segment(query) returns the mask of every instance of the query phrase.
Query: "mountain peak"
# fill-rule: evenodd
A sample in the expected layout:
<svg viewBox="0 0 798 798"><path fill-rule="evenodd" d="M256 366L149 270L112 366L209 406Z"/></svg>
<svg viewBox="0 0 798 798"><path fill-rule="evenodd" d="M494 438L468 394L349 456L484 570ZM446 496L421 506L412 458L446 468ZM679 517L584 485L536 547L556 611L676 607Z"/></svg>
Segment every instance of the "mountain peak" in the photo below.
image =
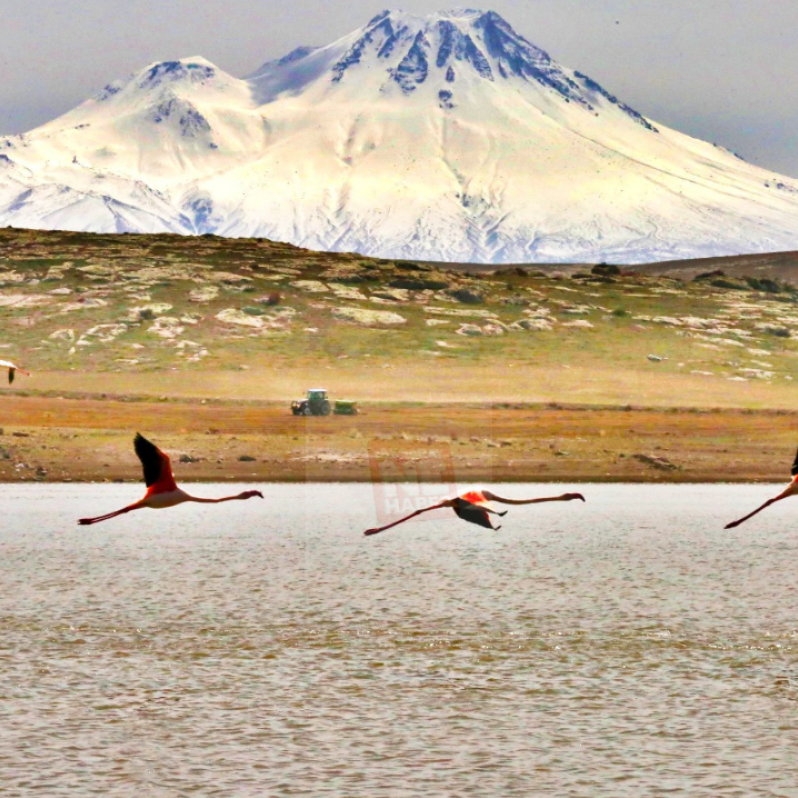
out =
<svg viewBox="0 0 798 798"><path fill-rule="evenodd" d="M299 95L312 84L319 84L321 91L346 87L361 94L375 89L388 96L397 88L407 98L426 85L425 98L438 96L438 107L451 112L471 87L487 82L508 81L523 82L543 96L545 103L571 103L592 115L608 105L614 105L635 122L655 133L656 129L637 112L619 102L614 96L588 77L563 68L544 51L523 37L496 11L471 8L454 8L424 16L390 8L380 12L359 29L325 47L299 47L282 58L269 61L247 78L261 104L271 103L284 94Z"/></svg>
<svg viewBox="0 0 798 798"><path fill-rule="evenodd" d="M425 82L431 63L439 70L448 71L455 61L471 66L477 75L485 79L493 80L496 72L505 78L508 74L527 75L534 71L522 61L550 60L548 55L525 40L496 12L471 9L455 9L422 16L388 9L371 19L348 49L332 68L334 82L340 82L348 70L367 60L391 61L400 56L399 63L387 68L395 81L407 91L412 90L407 78L412 71L415 84Z"/></svg>
<svg viewBox="0 0 798 798"><path fill-rule="evenodd" d="M154 62L58 119L22 136L0 140L0 224L114 231L131 229L267 237L313 248L361 252L391 258L503 263L583 260L628 262L795 248L798 226L798 188L790 180L746 164L716 147L652 124L588 76L559 64L492 10L457 8L423 16L388 9L348 34L321 47L301 47L267 62L246 79L237 79L200 57Z"/></svg>
<svg viewBox="0 0 798 798"><path fill-rule="evenodd" d="M495 24L515 35L510 26L498 14L474 9L455 9L421 16L398 10L386 10L375 16L361 30L356 39L332 68L334 82L341 82L349 69L367 61L387 62L385 69L406 94L426 80L432 63L439 70L447 71L454 60L470 64L479 76L492 80L493 72L487 56L487 48L481 31Z"/></svg>
<svg viewBox="0 0 798 798"><path fill-rule="evenodd" d="M226 74L200 55L187 58L154 62L124 80L118 80L108 84L95 98L99 101L105 101L125 90L132 90L138 92L151 92L162 87L173 88L184 86L199 86L211 84Z"/></svg>
<svg viewBox="0 0 798 798"><path fill-rule="evenodd" d="M399 10L386 10L373 17L365 26L326 48L313 49L307 58L301 51L284 70L278 61L268 75L269 86L279 89L261 93L262 101L269 102L285 90L301 91L312 81L324 79L332 83L356 86L373 77L381 81L380 91L387 91L395 84L406 97L412 95L423 85L432 83L442 109L451 110L456 107L463 87L483 82L520 81L531 86L548 101L570 103L592 115L611 105L651 132L658 132L642 115L619 101L595 81L580 73L563 68L544 50L525 39L496 11L467 8L456 8L427 15L412 14ZM265 76L256 73L258 81Z"/></svg>
<svg viewBox="0 0 798 798"><path fill-rule="evenodd" d="M424 25L433 25L440 20L458 21L467 25L472 24L481 17L493 17L506 23L502 17L495 11L480 9L459 7L446 10L442 10L428 14L415 14L399 9L387 9L381 12L371 19L364 27L367 28L388 18L398 21L405 21L415 20Z"/></svg>

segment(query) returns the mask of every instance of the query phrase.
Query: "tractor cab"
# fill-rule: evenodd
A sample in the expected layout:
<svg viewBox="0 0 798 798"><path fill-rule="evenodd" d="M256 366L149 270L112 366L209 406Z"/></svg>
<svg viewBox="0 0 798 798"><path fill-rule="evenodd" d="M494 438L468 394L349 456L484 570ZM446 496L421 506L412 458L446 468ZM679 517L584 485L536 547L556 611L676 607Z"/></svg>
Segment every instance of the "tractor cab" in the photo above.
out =
<svg viewBox="0 0 798 798"><path fill-rule="evenodd" d="M307 390L307 398L293 401L291 407L293 415L316 416L326 416L330 414L331 410L331 406L328 397L328 393L326 389L318 388L313 388Z"/></svg>

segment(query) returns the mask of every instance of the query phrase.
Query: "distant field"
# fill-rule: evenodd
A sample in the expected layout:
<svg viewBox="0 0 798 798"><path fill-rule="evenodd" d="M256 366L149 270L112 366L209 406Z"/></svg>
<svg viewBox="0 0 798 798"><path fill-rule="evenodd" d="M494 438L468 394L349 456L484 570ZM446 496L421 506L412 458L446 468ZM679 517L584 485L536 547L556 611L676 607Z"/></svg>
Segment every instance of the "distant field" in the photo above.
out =
<svg viewBox="0 0 798 798"><path fill-rule="evenodd" d="M371 405L359 416L293 417L283 405L176 400L125 401L11 396L3 400L3 433L0 437L0 481L33 480L140 480L141 470L132 448L133 433L140 430L170 453L176 474L183 480L290 481L447 480L441 477L449 470L458 484L487 481L541 481L574 483L588 481L639 481L664 482L786 480L794 454L798 411L581 409L502 404L453 404Z"/></svg>
<svg viewBox="0 0 798 798"><path fill-rule="evenodd" d="M369 435L392 436L409 411L424 416L423 434L450 437L451 406L460 405L470 437L490 439L501 416L485 416L496 403L541 407L553 403L585 407L771 410L794 408L798 363L798 294L791 284L796 253L708 261L705 266L664 264L640 267L646 273L592 274L589 267L514 268L473 273L427 264L381 261L352 254L316 253L266 241L166 236L110 236L0 229L0 357L14 359L35 373L5 389L3 426L71 431L71 420L58 416L59 401L91 407L90 421L79 426L122 436L113 448L123 463L130 459L126 434L136 425L157 429L166 399L175 428L192 428L192 417L237 407L266 414L285 437L294 429L287 405L310 387L327 387L333 397L359 400L365 417L318 420L336 432L357 430L369 418ZM530 430L546 448L558 434L558 420ZM18 478L16 455L0 460L0 479ZM792 445L793 424L776 428L773 444ZM601 478L642 478L623 464ZM693 425L694 414L668 415L668 424ZM118 423L107 414L124 404L133 412ZM522 466L490 465L506 474ZM94 462L79 478L98 474ZM247 435L259 435L256 423L246 426ZM690 479L709 471L697 464ZM590 437L594 424L585 424L582 435ZM24 450L25 438L17 439L15 452ZM522 470L530 478L531 460Z"/></svg>

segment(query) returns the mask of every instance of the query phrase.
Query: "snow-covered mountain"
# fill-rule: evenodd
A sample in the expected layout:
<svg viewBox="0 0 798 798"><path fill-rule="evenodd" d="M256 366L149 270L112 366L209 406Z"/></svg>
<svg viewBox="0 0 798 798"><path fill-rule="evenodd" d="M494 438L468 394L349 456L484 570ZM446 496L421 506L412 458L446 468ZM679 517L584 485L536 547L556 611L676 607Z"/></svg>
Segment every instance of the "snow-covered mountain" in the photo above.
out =
<svg viewBox="0 0 798 798"><path fill-rule="evenodd" d="M69 113L28 133L0 139L0 225L110 232L132 231L267 237L316 249L354 251L386 257L478 262L640 261L798 249L798 182L746 163L732 153L649 121L581 72L562 67L493 12L460 10L424 16L386 10L361 28L325 47L305 47L265 64L246 79L237 79L200 57L153 64L123 81L116 82Z"/></svg>

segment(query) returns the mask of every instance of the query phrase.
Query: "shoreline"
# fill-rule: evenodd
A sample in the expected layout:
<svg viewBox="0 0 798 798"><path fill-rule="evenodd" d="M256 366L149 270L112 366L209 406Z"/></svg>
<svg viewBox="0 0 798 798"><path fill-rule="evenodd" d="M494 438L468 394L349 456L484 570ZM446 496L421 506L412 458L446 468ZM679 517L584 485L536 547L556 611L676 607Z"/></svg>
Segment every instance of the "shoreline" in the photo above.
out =
<svg viewBox="0 0 798 798"><path fill-rule="evenodd" d="M719 484L787 482L795 451L798 411L702 408L641 408L630 406L580 406L563 403L521 404L491 401L480 403L368 403L358 416L293 417L284 403L88 396L81 398L36 395L24 391L3 393L0 444L0 482L141 482L141 469L132 447L132 436L138 430L169 454L178 482L341 482L345 483L408 482L463 484L494 482Z"/></svg>

